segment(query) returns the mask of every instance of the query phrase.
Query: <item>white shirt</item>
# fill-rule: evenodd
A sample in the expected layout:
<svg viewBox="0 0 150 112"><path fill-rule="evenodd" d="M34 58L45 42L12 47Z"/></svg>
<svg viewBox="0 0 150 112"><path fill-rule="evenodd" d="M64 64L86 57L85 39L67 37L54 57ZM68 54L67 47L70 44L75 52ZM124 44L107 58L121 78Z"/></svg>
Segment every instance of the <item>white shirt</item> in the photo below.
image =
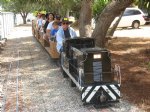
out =
<svg viewBox="0 0 150 112"><path fill-rule="evenodd" d="M41 18L40 17L37 21L38 27L43 25L42 24L43 19Z"/></svg>
<svg viewBox="0 0 150 112"><path fill-rule="evenodd" d="M46 22L46 21L45 18L42 22L43 26Z"/></svg>
<svg viewBox="0 0 150 112"><path fill-rule="evenodd" d="M47 27L47 30L52 30L53 29L53 25L52 25L54 21L53 21L49 23Z"/></svg>
<svg viewBox="0 0 150 112"><path fill-rule="evenodd" d="M62 49L63 43L63 42L65 39L64 31L62 27L60 28L59 29L56 34L57 47L57 51L60 52L61 47ZM69 27L68 30L69 28L70 35L71 37L69 38L76 38L77 36L75 30L73 28Z"/></svg>

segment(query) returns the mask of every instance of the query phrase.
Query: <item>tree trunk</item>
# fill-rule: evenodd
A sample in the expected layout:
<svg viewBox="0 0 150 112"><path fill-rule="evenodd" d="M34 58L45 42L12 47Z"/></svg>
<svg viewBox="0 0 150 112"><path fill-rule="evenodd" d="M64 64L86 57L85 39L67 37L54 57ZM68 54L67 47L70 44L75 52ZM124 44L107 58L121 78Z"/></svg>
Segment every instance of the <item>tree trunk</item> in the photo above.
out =
<svg viewBox="0 0 150 112"><path fill-rule="evenodd" d="M23 20L23 24L26 24L26 20L28 13L26 12L20 12L21 16Z"/></svg>
<svg viewBox="0 0 150 112"><path fill-rule="evenodd" d="M121 19L123 15L124 11L123 11L121 15L119 17L117 21L113 24L112 28L109 29L111 30L108 30L107 35L108 36L113 36L114 33Z"/></svg>
<svg viewBox="0 0 150 112"><path fill-rule="evenodd" d="M91 29L91 25L92 11L92 4L93 0L82 0L82 2L81 6L82 6L79 19L79 28L80 36L83 37L90 37L91 35L92 30Z"/></svg>
<svg viewBox="0 0 150 112"><path fill-rule="evenodd" d="M69 15L69 9L67 9L66 12L66 16L68 19Z"/></svg>
<svg viewBox="0 0 150 112"><path fill-rule="evenodd" d="M23 24L26 24L26 17L22 17L23 19Z"/></svg>
<svg viewBox="0 0 150 112"><path fill-rule="evenodd" d="M112 22L115 18L115 17L120 15L122 11L124 11L126 7L127 7L131 4L132 4L134 0L114 0L110 3L109 3L99 16L98 20L96 24L96 26L92 34L92 37L96 39L96 45L103 48L104 46L105 48L105 37L110 26Z"/></svg>

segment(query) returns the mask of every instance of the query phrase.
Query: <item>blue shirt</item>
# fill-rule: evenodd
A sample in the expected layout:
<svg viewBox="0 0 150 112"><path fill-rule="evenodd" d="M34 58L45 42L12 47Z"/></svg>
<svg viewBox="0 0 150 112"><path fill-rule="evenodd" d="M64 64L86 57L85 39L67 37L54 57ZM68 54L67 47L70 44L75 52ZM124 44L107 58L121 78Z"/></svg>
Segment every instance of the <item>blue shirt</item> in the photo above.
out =
<svg viewBox="0 0 150 112"><path fill-rule="evenodd" d="M52 29L51 34L51 36L56 36L56 32L57 34L58 29Z"/></svg>
<svg viewBox="0 0 150 112"><path fill-rule="evenodd" d="M59 28L58 32L56 34L57 47L57 51L60 52L61 47L62 49L63 43L63 42L65 39L64 31L62 27L60 28ZM73 28L69 27L68 30L69 28L70 35L71 37L69 38L76 38L77 36L75 30Z"/></svg>

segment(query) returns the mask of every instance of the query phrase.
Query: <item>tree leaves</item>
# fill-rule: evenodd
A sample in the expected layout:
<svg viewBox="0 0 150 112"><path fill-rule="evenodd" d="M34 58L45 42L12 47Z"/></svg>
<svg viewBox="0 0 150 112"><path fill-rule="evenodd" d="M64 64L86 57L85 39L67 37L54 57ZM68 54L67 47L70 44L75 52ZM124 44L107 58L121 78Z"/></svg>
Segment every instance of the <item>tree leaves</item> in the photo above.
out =
<svg viewBox="0 0 150 112"><path fill-rule="evenodd" d="M94 0L94 3L92 7L93 13L94 18L97 20L98 16L106 6L111 0Z"/></svg>

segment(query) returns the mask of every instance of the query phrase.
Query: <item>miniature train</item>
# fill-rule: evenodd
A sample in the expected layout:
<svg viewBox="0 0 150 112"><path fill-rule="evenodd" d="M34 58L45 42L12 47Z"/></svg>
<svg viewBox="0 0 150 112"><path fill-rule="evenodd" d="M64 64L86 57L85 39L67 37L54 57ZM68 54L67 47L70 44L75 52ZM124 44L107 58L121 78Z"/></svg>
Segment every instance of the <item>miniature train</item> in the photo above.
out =
<svg viewBox="0 0 150 112"><path fill-rule="evenodd" d="M107 49L96 47L95 46L95 40L91 38L81 38L77 37L79 38L65 40L63 44L63 52L60 53L60 59L62 71L62 73L65 78L68 77L71 79L71 86L73 87L77 87L81 92L81 99L84 104L90 104L88 103L97 104L105 104L109 103L118 102L120 98L120 91L121 79L120 68L117 64L113 69L111 66L111 60L110 53ZM57 46L52 46L55 47ZM56 52L58 51L53 51Z"/></svg>

